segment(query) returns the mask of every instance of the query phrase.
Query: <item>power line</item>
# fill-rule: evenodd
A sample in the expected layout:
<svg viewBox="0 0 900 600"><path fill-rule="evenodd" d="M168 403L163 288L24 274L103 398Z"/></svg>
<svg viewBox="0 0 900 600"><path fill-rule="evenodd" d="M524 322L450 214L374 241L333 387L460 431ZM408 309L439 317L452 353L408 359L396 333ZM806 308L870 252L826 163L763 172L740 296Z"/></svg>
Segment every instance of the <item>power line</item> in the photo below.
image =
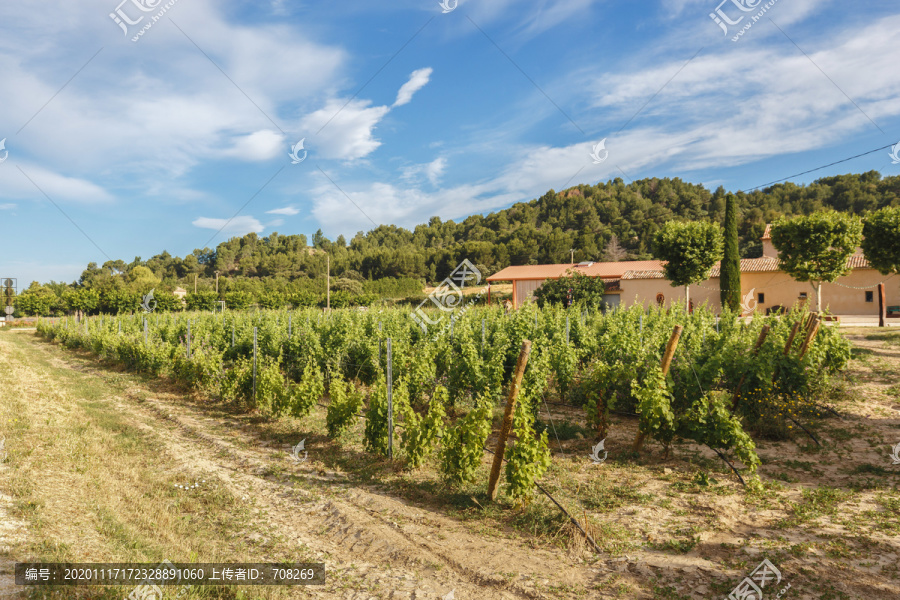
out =
<svg viewBox="0 0 900 600"><path fill-rule="evenodd" d="M893 144L882 147L841 160L833 162L829 164L812 169L774 181L741 191L742 193L746 193L778 183L797 177L820 170L864 156L888 149L893 148Z"/></svg>

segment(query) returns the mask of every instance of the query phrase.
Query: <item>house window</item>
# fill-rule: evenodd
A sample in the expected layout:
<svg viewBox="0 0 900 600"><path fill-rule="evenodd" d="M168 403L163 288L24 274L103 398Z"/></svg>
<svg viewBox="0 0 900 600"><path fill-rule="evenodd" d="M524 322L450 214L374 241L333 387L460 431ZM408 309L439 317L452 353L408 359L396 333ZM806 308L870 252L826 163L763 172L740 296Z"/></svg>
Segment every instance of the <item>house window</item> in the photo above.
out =
<svg viewBox="0 0 900 600"><path fill-rule="evenodd" d="M765 294L763 293L758 293L758 304L764 304L765 302Z"/></svg>
<svg viewBox="0 0 900 600"><path fill-rule="evenodd" d="M866 303L870 303L874 302L874 292L872 291L866 291L865 294L865 301Z"/></svg>
<svg viewBox="0 0 900 600"><path fill-rule="evenodd" d="M799 298L802 300L806 300L807 298L807 294L806 292L802 292L799 294Z"/></svg>

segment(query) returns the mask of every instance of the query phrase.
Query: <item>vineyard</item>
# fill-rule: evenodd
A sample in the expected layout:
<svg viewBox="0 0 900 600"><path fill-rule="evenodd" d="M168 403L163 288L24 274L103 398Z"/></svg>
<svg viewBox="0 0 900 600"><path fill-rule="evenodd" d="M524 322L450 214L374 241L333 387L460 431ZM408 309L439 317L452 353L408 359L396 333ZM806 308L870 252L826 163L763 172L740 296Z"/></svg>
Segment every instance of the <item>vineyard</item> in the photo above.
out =
<svg viewBox="0 0 900 600"><path fill-rule="evenodd" d="M646 441L656 442L667 458L677 440L690 440L713 450L742 482L752 481L759 462L753 438L780 439L809 435L804 422L829 410L820 403L831 377L841 371L850 359L850 343L806 311L748 321L728 314L719 318L705 310L624 309L606 313L529 307L507 314L502 309L473 308L424 332L404 311L269 311L254 313L112 316L39 322L38 334L72 348L81 348L133 370L169 378L237 408L274 418L284 415L305 419L317 406L326 412L327 436L342 444L358 434L367 453L391 457L409 471L430 463L449 486L460 486L477 480L489 439L509 391L523 342L531 341L531 350L518 395L505 457L506 495L516 503L526 503L551 465L552 440L559 440L558 424L538 414L552 405L578 409L584 429L594 433L594 443L608 438L619 456L636 458ZM623 440L611 424L611 414L637 420L639 432L634 440Z"/></svg>

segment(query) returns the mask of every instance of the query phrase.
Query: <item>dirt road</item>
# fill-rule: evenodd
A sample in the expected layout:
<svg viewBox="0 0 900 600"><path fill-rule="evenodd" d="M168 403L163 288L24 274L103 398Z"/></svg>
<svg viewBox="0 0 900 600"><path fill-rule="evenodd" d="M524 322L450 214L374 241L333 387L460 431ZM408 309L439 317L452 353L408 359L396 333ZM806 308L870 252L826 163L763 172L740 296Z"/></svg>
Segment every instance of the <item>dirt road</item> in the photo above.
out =
<svg viewBox="0 0 900 600"><path fill-rule="evenodd" d="M92 358L75 356L23 332L0 337L2 423L12 464L0 465L0 490L14 490L18 504L40 520L38 530L29 529L28 519L17 519L13 498L0 494L0 556L0 594L13 592L10 561L48 552L61 560L96 561L221 561L238 562L288 560L326 562L328 585L293 589L253 588L251 597L369 598L416 599L432 598L481 599L543 598L546 591L599 578L600 569L560 559L558 553L473 535L454 520L410 506L388 495L349 485L343 473L323 470L314 459L300 464L292 458L290 444L273 448L226 414L186 402L181 395L130 375L97 366ZM510 565L529 565L529 576L509 580ZM199 486L185 492L176 485L193 486Z"/></svg>

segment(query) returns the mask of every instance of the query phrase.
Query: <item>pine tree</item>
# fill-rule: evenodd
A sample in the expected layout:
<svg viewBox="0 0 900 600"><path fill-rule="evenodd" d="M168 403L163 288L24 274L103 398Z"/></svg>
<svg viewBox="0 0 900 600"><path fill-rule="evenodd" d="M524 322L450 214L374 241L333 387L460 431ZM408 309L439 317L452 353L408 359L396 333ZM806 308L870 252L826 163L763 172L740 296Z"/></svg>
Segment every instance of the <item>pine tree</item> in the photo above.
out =
<svg viewBox="0 0 900 600"><path fill-rule="evenodd" d="M724 229L724 253L720 271L720 290L722 306L736 312L740 310L741 300L741 285L740 260L738 242L738 229L737 200L733 194L727 194L726 203Z"/></svg>

